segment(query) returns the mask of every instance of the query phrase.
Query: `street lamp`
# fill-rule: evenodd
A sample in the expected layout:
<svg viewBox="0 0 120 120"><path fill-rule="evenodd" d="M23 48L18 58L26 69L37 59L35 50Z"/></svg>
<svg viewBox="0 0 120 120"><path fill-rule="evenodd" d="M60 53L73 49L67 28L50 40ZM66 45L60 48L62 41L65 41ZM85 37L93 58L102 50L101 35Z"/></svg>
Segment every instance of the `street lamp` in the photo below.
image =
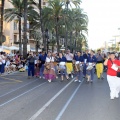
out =
<svg viewBox="0 0 120 120"><path fill-rule="evenodd" d="M115 51L116 49L116 42L117 44L116 40L119 36L120 38L120 35L116 35L112 37L116 38L112 41L115 41Z"/></svg>

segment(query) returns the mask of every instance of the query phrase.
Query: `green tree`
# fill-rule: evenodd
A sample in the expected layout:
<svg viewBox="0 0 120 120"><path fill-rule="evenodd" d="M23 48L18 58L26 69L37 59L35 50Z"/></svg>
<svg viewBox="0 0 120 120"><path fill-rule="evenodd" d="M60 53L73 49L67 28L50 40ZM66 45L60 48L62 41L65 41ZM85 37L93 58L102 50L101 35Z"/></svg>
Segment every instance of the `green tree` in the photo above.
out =
<svg viewBox="0 0 120 120"><path fill-rule="evenodd" d="M75 48L77 48L77 41L80 41L79 45L80 43L80 52L82 48L82 40L86 40L86 36L88 31L87 27L88 25L88 15L87 17L86 13L84 13L83 9L77 8L78 9L73 9L73 16L72 17L74 22L73 23L73 29L75 32Z"/></svg>
<svg viewBox="0 0 120 120"><path fill-rule="evenodd" d="M86 40L87 30L88 18L86 14L80 7L80 0L49 0L48 2L48 6L42 9L42 23L40 22L39 17L40 19L40 12L37 12L36 17L36 18L31 21L33 22L31 22L33 26L32 28L35 29L39 29L39 26L42 24L44 34L46 29L48 29L51 34L54 29L54 40L51 39L50 45L57 43L57 49L59 52L60 46L59 42L60 38L64 38L65 39L65 43L66 49L68 46L72 48L72 45L75 43L76 48L80 42L81 40L81 46L82 48L82 43L84 40L88 41ZM73 9L72 9L72 4L73 4L77 7ZM38 10L39 10L38 4L37 6ZM46 43L46 40L44 40L44 43ZM45 34L44 35L45 38ZM79 42L77 42L78 40ZM47 46L46 44L45 46ZM69 6L71 7L68 7Z"/></svg>
<svg viewBox="0 0 120 120"><path fill-rule="evenodd" d="M3 20L4 10L4 6L5 0L1 0L1 5L0 10L1 8L0 12L1 10L0 17L1 15L0 24L0 47L4 41L3 40Z"/></svg>
<svg viewBox="0 0 120 120"><path fill-rule="evenodd" d="M58 27L59 29L59 24L61 17L61 13L63 9L64 8L62 8L64 4L62 4L64 3L59 1L61 0L49 0L48 3L48 7L44 9L46 10L44 11L48 11L44 13L46 14L43 14L47 17L44 19L43 17L43 20L47 21L45 20L50 20L47 22L45 22L47 26L48 23L50 28L51 25L52 25L51 29L52 28L54 28L56 35L57 49L58 53L60 49L59 42L59 36L58 31L59 33ZM50 26L50 22L51 24Z"/></svg>
<svg viewBox="0 0 120 120"><path fill-rule="evenodd" d="M69 7L70 5L70 8L73 8L73 5L71 4L74 4L76 8L80 6L81 0L63 0L66 10L65 14L66 13L68 15L69 15L68 12L70 10ZM66 29L65 34L65 46L67 49L68 39L68 31L69 29L66 23L65 26L65 31ZM68 22L68 21L67 20L67 22Z"/></svg>

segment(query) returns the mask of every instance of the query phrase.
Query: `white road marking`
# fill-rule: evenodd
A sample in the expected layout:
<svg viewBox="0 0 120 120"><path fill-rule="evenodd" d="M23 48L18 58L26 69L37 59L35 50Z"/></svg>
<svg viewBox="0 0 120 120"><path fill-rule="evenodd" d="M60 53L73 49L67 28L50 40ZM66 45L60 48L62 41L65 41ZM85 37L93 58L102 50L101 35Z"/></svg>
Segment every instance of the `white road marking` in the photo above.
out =
<svg viewBox="0 0 120 120"><path fill-rule="evenodd" d="M7 104L20 97L26 94L27 93L28 93L37 88L45 84L46 83L48 82L45 82L41 84L25 92L13 98L8 101L3 103L4 104L0 104L0 108L1 107Z"/></svg>
<svg viewBox="0 0 120 120"><path fill-rule="evenodd" d="M32 83L36 82L37 81L34 81L30 82L16 89L12 90L9 92L2 95L0 95L0 98L9 94L13 92L26 86Z"/></svg>
<svg viewBox="0 0 120 120"><path fill-rule="evenodd" d="M54 96L41 108L28 120L34 120L48 107L60 94L73 82L75 78L73 79L64 87Z"/></svg>
<svg viewBox="0 0 120 120"><path fill-rule="evenodd" d="M6 73L0 76L2 76L12 75L19 72L20 71L18 71L14 71L14 72L7 74L9 73Z"/></svg>
<svg viewBox="0 0 120 120"><path fill-rule="evenodd" d="M55 120L60 120L60 119L64 113L66 109L74 97L78 90L82 84L84 80L83 80L75 90L67 102L62 109L58 115Z"/></svg>

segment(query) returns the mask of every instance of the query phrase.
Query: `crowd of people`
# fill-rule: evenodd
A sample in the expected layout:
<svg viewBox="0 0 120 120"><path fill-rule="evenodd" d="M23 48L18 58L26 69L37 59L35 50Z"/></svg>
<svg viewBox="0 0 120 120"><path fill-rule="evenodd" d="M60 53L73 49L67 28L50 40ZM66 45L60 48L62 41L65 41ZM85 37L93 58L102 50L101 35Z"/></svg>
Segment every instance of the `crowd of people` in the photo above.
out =
<svg viewBox="0 0 120 120"><path fill-rule="evenodd" d="M6 73L8 74L12 72L14 72L18 70L19 70L25 66L26 60L22 57L24 56L20 55L17 53L13 55L7 54L4 52L0 52L0 75L5 74L3 73L7 74Z"/></svg>
<svg viewBox="0 0 120 120"><path fill-rule="evenodd" d="M102 75L104 68L105 70L103 63L107 56L107 55L102 53L99 49L97 53L95 53L92 49L91 51L87 50L85 51L87 52L75 52L74 54L69 51L71 50L67 50L66 52L63 51L59 53L55 52L50 52L50 51L46 54L47 53L43 51L43 52L36 56L35 54L31 53L29 55L27 59L28 69L28 77L29 79L31 75L33 77L35 76L40 78L47 79L50 83L53 79L57 79L60 73L61 80L62 82L65 78L68 80L74 76L76 77L75 82L82 82L80 81L84 78L82 77L86 78L88 83L93 82L95 73L95 68L96 70L96 71L98 79L104 79L103 74Z"/></svg>
<svg viewBox="0 0 120 120"><path fill-rule="evenodd" d="M110 89L110 98L112 99L117 98L119 97L120 87L120 70L119 72L120 66L120 54L118 53L113 52L111 53L109 52L105 54L99 50L95 53L92 49L91 51L87 50L84 52L80 52L80 51L73 53L70 52L70 50L64 51L64 50L60 52L60 53L48 51L48 54L44 51L41 52L36 54L36 53L29 52L27 58L25 58L21 55L18 54L20 53L12 54L7 54L4 52L0 52L0 75L4 74L5 73L10 74L11 72L18 71L23 71L27 70L28 72L28 80L32 77L37 77L41 79L45 79L49 82L51 82L59 77L61 77L61 81L62 83L65 79L68 80L74 77L74 82L80 82L85 78L87 83L93 83L95 74L96 73L98 79L104 79L103 74L104 69L106 71L107 69L107 79Z"/></svg>

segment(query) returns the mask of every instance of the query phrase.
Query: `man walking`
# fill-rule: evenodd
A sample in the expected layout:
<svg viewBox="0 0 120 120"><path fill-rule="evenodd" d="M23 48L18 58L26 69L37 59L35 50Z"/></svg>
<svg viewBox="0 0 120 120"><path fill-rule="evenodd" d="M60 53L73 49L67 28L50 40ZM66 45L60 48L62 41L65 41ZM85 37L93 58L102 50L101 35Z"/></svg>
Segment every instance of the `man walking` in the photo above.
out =
<svg viewBox="0 0 120 120"><path fill-rule="evenodd" d="M34 54L29 54L28 59L27 57L28 63L28 78L29 80L32 72L32 77L34 77L34 67L36 58L32 55Z"/></svg>
<svg viewBox="0 0 120 120"><path fill-rule="evenodd" d="M96 56L97 60L96 69L98 79L104 79L103 74L103 67L104 57L101 53L101 50L98 50L98 52Z"/></svg>

